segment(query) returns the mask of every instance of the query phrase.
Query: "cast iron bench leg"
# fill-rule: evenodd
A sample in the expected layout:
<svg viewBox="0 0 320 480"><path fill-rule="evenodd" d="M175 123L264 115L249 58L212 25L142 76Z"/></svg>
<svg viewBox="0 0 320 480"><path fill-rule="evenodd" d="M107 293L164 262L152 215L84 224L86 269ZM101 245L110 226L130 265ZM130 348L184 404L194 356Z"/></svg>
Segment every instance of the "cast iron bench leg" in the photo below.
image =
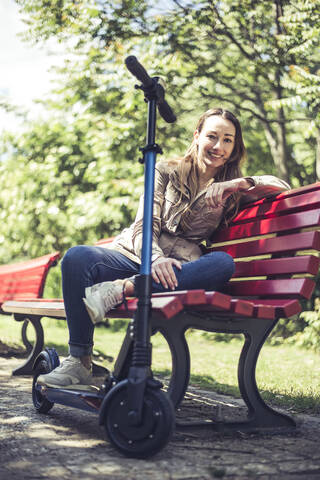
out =
<svg viewBox="0 0 320 480"><path fill-rule="evenodd" d="M266 404L260 395L256 382L255 374L256 366L259 354L262 347L269 334L277 322L268 320L259 319L256 323L252 323L245 328L245 342L240 357L238 367L238 377L240 392L248 408L248 420L241 426L251 430L262 428L295 427L296 424L292 418L273 409Z"/></svg>
<svg viewBox="0 0 320 480"><path fill-rule="evenodd" d="M292 418L269 407L261 397L257 386L255 376L257 360L261 349L270 332L278 321L258 318L255 323L252 318L238 318L232 317L231 323L227 316L212 315L195 312L190 312L186 314L180 314L171 321L159 321L154 324L161 332L166 339L171 349L173 368L171 380L172 384L172 394L176 403L180 402L188 386L190 367L190 360L188 347L183 335L188 328L194 326L198 329L224 333L241 333L245 335L245 340L238 363L238 380L240 392L248 410L248 415L246 420L236 422L215 420L209 423L203 423L203 427L209 427L217 431L256 431L260 429L275 430L280 427L294 428L296 424ZM182 428L189 425L181 424Z"/></svg>
<svg viewBox="0 0 320 480"><path fill-rule="evenodd" d="M29 323L29 321L28 320L24 320L22 325L21 334L22 340L24 344L26 349L26 353L29 355L33 348L33 346L31 342L29 340L27 334L27 330Z"/></svg>
<svg viewBox="0 0 320 480"><path fill-rule="evenodd" d="M167 391L175 407L177 407L183 398L189 382L190 372L190 356L188 346L184 336L184 328L179 329L176 323L169 320L162 321L152 318L152 335L158 331L163 335L168 344L171 353L172 365L171 377ZM114 366L114 375L118 382L127 377L129 369L131 358L133 342L130 334L131 331L129 326L118 356Z"/></svg>
<svg viewBox="0 0 320 480"><path fill-rule="evenodd" d="M171 354L172 366L171 375L167 391L175 407L179 405L183 399L189 383L190 375L190 355L189 348L184 335L185 331L185 328L179 328L178 324L169 320L166 324L164 329L160 323L157 329L163 336L167 342Z"/></svg>
<svg viewBox="0 0 320 480"><path fill-rule="evenodd" d="M43 328L41 324L41 317L29 315L30 316L15 314L14 316L15 320L23 322L22 329L22 339L26 347L27 352L29 355L25 362L19 367L12 371L12 375L33 375L33 365L35 360L39 353L43 350L44 346L44 335ZM27 325L25 322L31 323L35 331L36 336L34 344L30 351L30 345L32 345L29 341L27 337Z"/></svg>

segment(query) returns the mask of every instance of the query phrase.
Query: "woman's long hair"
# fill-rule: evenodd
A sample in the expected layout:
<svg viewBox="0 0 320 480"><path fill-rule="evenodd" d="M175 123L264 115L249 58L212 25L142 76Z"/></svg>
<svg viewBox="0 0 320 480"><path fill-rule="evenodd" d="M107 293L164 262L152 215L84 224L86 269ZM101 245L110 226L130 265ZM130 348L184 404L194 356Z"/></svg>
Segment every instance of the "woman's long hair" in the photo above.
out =
<svg viewBox="0 0 320 480"><path fill-rule="evenodd" d="M199 118L196 129L200 133L208 117L215 116L220 116L225 119L231 121L235 127L235 138L233 151L226 163L218 171L214 178L215 182L221 182L241 177L242 175L240 165L246 158L246 152L243 140L241 126L239 121L230 111L220 108L214 108L207 111ZM177 168L179 179L181 193L179 203L181 202L183 197L186 192L186 188L188 188L191 202L196 196L199 189L199 171L197 163L198 147L195 137L184 155L179 161ZM225 205L223 222L227 224L237 213L239 206L240 194L232 194L227 200ZM188 221L189 213L189 205L182 211L181 222L182 229L191 228Z"/></svg>

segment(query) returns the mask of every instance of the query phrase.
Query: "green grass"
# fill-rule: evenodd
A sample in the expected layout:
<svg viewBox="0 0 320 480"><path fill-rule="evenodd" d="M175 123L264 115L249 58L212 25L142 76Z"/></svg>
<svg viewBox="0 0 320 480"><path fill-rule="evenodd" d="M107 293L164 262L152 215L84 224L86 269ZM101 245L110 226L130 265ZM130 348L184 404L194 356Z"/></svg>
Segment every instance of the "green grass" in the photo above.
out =
<svg viewBox="0 0 320 480"><path fill-rule="evenodd" d="M257 367L257 383L261 393L266 402L275 406L284 407L294 412L320 413L320 369L319 354L290 345L279 345L275 346L265 345L262 350ZM191 384L206 389L240 398L237 379L237 365L242 346L242 340L234 339L228 342L219 341L210 339L210 334L205 336L199 331L189 331L187 335L191 356ZM114 332L112 328L97 327L95 335L95 353L108 369L112 368L112 362L110 357L116 358L124 336L124 330ZM43 319L46 346L57 348L60 355L67 355L67 344L68 334L65 321L61 320ZM155 373L168 376L171 369L171 359L168 347L162 336L158 334L152 338L153 348L153 369ZM0 316L0 338L4 343L11 344L19 343L21 325L10 317Z"/></svg>

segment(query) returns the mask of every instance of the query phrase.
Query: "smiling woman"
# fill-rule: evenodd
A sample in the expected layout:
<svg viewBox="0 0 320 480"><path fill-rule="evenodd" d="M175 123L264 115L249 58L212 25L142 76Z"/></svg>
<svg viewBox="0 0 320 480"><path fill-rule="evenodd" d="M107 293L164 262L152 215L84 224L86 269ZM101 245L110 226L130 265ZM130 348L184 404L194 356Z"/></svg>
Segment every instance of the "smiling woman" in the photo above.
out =
<svg viewBox="0 0 320 480"><path fill-rule="evenodd" d="M215 108L207 111L199 118L191 145L182 160L181 169L183 173L183 162L188 173L187 163L191 164L188 180L181 178L181 183L188 183L191 194L191 198L196 195L199 190L206 187L207 191L205 197L207 204L213 208L223 207L223 214L225 218L232 217L238 209L240 197L237 192L245 192L255 184L251 178L242 178L241 165L245 160L246 154L240 122L230 111L220 108ZM229 180L234 180L229 184L225 184ZM190 210L187 205L186 213ZM185 220L182 215L182 222Z"/></svg>
<svg viewBox="0 0 320 480"><path fill-rule="evenodd" d="M218 108L207 111L201 117L196 127L192 142L184 157L175 160L159 162L156 167L154 195L152 257L152 292L200 289L221 291L234 272L233 258L223 251L215 251L202 255L201 242L208 242L221 223L233 216L242 198L266 195L260 187L267 185L275 194L290 187L284 182L272 176L245 178L241 176L240 165L245 156L240 123L231 112ZM38 382L50 385L66 386L73 384L88 384L92 383L91 370L91 357L93 342L94 325L103 319L107 311L123 302L125 296L135 295L135 276L139 273L142 247L143 201L142 197L135 221L111 243L104 247L76 246L67 252L62 262L62 276L64 303L68 321L70 357L55 370L38 378Z"/></svg>
<svg viewBox="0 0 320 480"><path fill-rule="evenodd" d="M234 124L229 120L217 115L211 115L206 121L201 131L197 129L194 134L195 140L198 150L197 162L199 173L199 181L200 185L205 185L209 180L213 178L220 168L227 162L231 155L234 147L236 130Z"/></svg>

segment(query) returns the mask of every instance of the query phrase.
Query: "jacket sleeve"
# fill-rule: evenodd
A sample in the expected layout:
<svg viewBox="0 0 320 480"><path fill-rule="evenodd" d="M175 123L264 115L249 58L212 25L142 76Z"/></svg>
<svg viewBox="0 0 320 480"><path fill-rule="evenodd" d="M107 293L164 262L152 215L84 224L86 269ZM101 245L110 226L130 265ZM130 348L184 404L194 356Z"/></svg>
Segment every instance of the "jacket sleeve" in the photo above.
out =
<svg viewBox="0 0 320 480"><path fill-rule="evenodd" d="M163 164L159 163L156 167L155 172L154 194L153 217L153 227L152 250L152 255L151 262L155 261L158 257L165 256L159 245L159 239L161 231L161 213L164 200L164 196L169 176ZM143 216L144 196L142 195L140 199L138 210L133 226L133 245L135 254L141 259L142 245L142 234Z"/></svg>
<svg viewBox="0 0 320 480"><path fill-rule="evenodd" d="M263 176L258 176L244 177L253 185L241 196L241 203L247 203L255 201L266 197L270 197L282 192L291 188L290 185L283 180L271 175L261 175Z"/></svg>

